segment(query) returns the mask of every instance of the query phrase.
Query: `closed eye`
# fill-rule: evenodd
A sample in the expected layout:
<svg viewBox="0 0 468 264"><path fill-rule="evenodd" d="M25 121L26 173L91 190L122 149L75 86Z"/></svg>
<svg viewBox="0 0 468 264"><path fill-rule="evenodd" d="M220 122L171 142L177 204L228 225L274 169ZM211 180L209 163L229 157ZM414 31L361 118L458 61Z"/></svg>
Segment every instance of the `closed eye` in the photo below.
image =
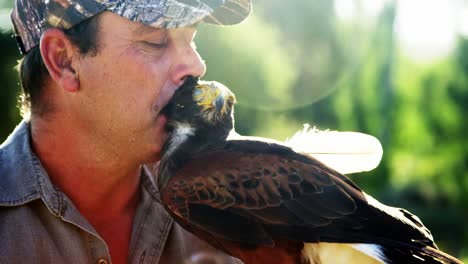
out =
<svg viewBox="0 0 468 264"><path fill-rule="evenodd" d="M166 48L168 44L167 42L157 43L145 41L141 41L141 43L147 47L153 48L156 49L161 49Z"/></svg>

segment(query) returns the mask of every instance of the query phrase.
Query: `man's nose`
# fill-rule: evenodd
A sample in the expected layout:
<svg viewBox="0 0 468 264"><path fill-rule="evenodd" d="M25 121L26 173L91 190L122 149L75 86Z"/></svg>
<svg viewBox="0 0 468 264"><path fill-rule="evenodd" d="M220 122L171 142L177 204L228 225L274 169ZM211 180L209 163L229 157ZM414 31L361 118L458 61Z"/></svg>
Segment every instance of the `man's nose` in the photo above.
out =
<svg viewBox="0 0 468 264"><path fill-rule="evenodd" d="M187 47L182 50L179 50L178 55L179 58L177 60L180 62L175 64L172 73L172 80L175 84L180 85L182 84L187 76L199 77L204 75L206 70L206 66L203 60L199 54L191 44L190 47Z"/></svg>

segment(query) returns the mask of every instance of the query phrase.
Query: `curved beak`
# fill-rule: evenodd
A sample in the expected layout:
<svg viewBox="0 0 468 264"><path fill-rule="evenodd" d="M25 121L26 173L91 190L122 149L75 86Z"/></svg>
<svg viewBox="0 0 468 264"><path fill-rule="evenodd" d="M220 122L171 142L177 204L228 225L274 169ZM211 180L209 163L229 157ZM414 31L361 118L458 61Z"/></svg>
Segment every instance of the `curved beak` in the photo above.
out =
<svg viewBox="0 0 468 264"><path fill-rule="evenodd" d="M213 105L216 110L217 113L221 113L225 102L224 93L222 92L220 92L217 97L212 101Z"/></svg>

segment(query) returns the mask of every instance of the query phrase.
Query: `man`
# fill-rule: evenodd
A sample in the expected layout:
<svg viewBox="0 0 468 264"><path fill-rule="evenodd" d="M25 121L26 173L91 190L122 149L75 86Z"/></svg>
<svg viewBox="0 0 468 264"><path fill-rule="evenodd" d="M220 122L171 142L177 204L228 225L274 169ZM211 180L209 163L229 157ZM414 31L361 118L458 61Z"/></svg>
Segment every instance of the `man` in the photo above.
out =
<svg viewBox="0 0 468 264"><path fill-rule="evenodd" d="M226 256L183 230L170 218L159 203L159 195L152 177L144 164L157 162L166 136L164 129L166 119L160 112L187 76L202 76L206 68L194 46L195 24L201 22L232 24L242 21L250 12L250 0L106 0L16 0L12 18L20 48L25 56L19 66L20 77L24 91L23 102L31 116L26 118L0 148L0 263L127 263L189 263L201 261L208 256L219 263L239 263L236 259Z"/></svg>

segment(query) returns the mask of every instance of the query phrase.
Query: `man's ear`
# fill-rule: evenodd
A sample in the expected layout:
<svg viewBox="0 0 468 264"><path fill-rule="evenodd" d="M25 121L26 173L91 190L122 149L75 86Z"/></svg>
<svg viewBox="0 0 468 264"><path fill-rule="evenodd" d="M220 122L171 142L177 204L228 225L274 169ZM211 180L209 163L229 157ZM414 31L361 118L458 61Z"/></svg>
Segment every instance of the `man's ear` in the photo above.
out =
<svg viewBox="0 0 468 264"><path fill-rule="evenodd" d="M78 91L79 87L79 80L77 70L73 67L77 63L72 61L78 58L75 53L76 51L71 42L62 30L54 28L45 31L40 40L40 51L45 65L52 79L62 88L67 91L72 92Z"/></svg>

